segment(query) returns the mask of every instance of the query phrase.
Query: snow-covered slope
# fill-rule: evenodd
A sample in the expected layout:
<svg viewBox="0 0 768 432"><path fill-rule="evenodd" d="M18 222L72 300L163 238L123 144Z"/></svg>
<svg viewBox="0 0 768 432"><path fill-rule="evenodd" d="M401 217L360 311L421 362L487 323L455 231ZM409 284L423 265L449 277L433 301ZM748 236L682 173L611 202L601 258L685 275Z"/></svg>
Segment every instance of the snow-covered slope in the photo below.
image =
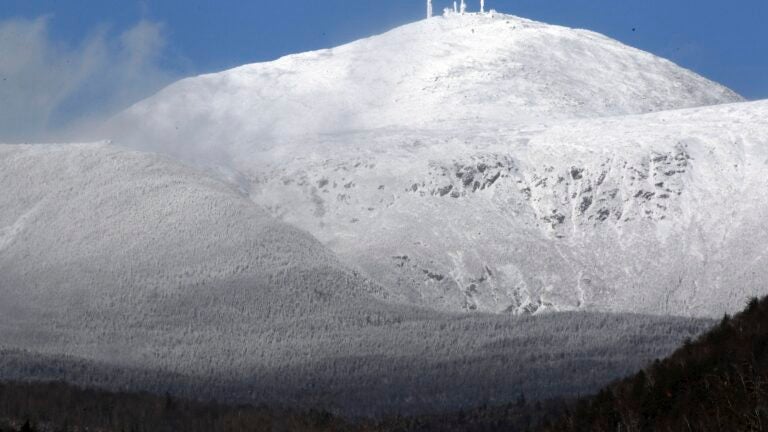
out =
<svg viewBox="0 0 768 432"><path fill-rule="evenodd" d="M238 147L277 136L324 133L391 127L411 127L443 130L474 125L510 125L557 119L629 114L739 101L740 96L670 62L592 32L542 24L510 15L451 15L413 23L383 34L336 48L284 57L274 62L248 65L224 72L182 80L118 116L108 129L126 144L158 146L186 157L198 156L205 160L238 158Z"/></svg>
<svg viewBox="0 0 768 432"><path fill-rule="evenodd" d="M748 296L768 291L768 176L768 102L754 102L625 117L570 121L545 129L414 131L379 131L326 135L308 144L307 138L279 140L271 149L241 157L234 165L250 183L251 197L284 220L309 231L348 261L355 263L406 301L456 310L533 312L543 309L592 309L670 314L717 315L740 308Z"/></svg>
<svg viewBox="0 0 768 432"><path fill-rule="evenodd" d="M317 308L317 299L325 296L351 298L365 293L367 285L343 268L332 254L308 234L277 221L231 187L166 158L123 150L104 144L79 145L0 146L0 222L0 321L14 322L18 317L46 317L45 322L72 323L89 314L125 316L125 325L146 318L136 311L152 313L166 301L187 297L207 288L224 293L245 286L269 286L256 296L279 304L287 315Z"/></svg>
<svg viewBox="0 0 768 432"><path fill-rule="evenodd" d="M451 15L402 26L388 33L329 50L289 56L275 61L184 80L127 110L112 121L108 132L117 142L165 152L214 166L273 214L312 233L347 262L361 268L401 301L442 309L524 313L552 309L584 309L706 315L739 309L745 296L758 290L764 253L755 241L765 235L759 218L767 207L761 189L766 104L733 105L649 115L643 113L741 101L738 95L672 63L588 31L551 26L507 15ZM756 194L748 203L742 199L745 193Z"/></svg>
<svg viewBox="0 0 768 432"><path fill-rule="evenodd" d="M599 387L652 359L666 355L685 337L696 335L708 322L667 317L617 316L566 314L540 318L477 314L470 317L387 303L376 285L347 270L330 252L304 232L277 221L232 188L197 171L155 155L132 152L106 145L0 146L0 289L0 379L64 379L82 385L182 393L190 397L332 409L354 414L434 411L510 400L524 390L529 397L571 395Z"/></svg>

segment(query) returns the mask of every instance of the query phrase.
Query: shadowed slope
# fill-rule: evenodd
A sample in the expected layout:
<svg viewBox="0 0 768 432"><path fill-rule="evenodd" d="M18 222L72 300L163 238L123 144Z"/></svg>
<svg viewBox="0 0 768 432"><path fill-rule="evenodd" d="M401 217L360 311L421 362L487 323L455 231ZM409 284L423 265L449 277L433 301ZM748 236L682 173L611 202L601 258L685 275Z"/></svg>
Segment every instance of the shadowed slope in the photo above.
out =
<svg viewBox="0 0 768 432"><path fill-rule="evenodd" d="M652 365L632 377L623 380L604 389L596 397L581 401L571 413L544 431L647 431L713 430L746 431L765 430L768 419L768 297L759 301L753 298L746 309L731 320L727 315L718 326L695 341L687 341L684 346L669 357Z"/></svg>

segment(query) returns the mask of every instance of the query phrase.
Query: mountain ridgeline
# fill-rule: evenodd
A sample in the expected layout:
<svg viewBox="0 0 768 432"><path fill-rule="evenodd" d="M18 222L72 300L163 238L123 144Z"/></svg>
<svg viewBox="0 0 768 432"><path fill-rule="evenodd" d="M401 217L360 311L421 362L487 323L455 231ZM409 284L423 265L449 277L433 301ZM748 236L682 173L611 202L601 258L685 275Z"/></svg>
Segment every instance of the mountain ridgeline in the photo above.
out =
<svg viewBox="0 0 768 432"><path fill-rule="evenodd" d="M555 120L637 114L744 101L737 93L664 59L623 44L598 33L546 24L504 14L463 14L413 22L381 34L332 48L286 56L271 62L251 64L220 72L184 79L117 115L106 128L108 136L126 144L168 151L182 157L227 160L270 145L273 139L288 136L302 137L384 129L430 130L443 131L476 126L495 129L538 124Z"/></svg>

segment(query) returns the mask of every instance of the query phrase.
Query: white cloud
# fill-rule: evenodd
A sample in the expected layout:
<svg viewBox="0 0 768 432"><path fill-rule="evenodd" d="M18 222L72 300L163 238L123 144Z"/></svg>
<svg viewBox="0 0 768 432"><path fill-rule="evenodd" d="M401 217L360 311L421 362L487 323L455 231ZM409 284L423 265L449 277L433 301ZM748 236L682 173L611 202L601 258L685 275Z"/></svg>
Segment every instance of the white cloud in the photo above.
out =
<svg viewBox="0 0 768 432"><path fill-rule="evenodd" d="M0 142L55 140L84 124L96 122L114 111L150 94L171 80L173 75L159 66L165 47L162 24L143 20L120 35L112 35L105 30L98 31L75 46L52 41L48 31L49 18L44 17L33 20L12 20L0 22Z"/></svg>

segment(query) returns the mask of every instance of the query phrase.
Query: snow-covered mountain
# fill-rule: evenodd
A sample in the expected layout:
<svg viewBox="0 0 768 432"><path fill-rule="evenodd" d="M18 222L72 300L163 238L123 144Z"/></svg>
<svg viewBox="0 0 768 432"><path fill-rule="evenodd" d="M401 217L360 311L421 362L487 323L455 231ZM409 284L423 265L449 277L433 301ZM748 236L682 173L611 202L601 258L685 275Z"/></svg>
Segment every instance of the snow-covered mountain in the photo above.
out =
<svg viewBox="0 0 768 432"><path fill-rule="evenodd" d="M90 316L111 315L126 318L125 326L146 319L142 313L163 314L163 304L192 298L209 289L221 293L224 298L243 287L270 286L257 294L262 302L279 304L283 309L272 312L291 315L310 312L327 298L343 297L345 302L375 290L375 285L364 281L342 266L331 252L306 233L276 220L228 185L164 157L119 149L106 144L0 146L0 189L13 192L0 195L0 321L9 325L45 317L48 324L59 323L59 330L79 325ZM207 313L217 313L213 305Z"/></svg>
<svg viewBox="0 0 768 432"><path fill-rule="evenodd" d="M692 109L701 106L742 101L738 95L674 64L592 32L547 25L501 14L450 15L403 26L390 32L333 49L302 54L181 81L116 117L107 130L120 143L161 151L213 166L272 214L313 234L348 263L362 269L400 301L451 311L471 310L524 313L554 310L590 309L674 314L715 315L740 308L746 296L760 291L765 280L762 217L768 208L761 171L765 168L766 104L759 103Z"/></svg>
<svg viewBox="0 0 768 432"><path fill-rule="evenodd" d="M115 117L99 132L119 144L168 154L203 167L202 171L164 156L103 144L0 146L0 191L0 229L0 379L66 379L80 384L174 392L201 397L337 409L354 414L432 411L506 402L523 392L532 398L582 394L661 356L708 325L709 321L637 314L712 316L739 309L747 296L764 292L768 277L768 101L745 103L738 95L672 63L588 31L567 29L500 14L450 14L339 47L180 81ZM539 314L544 311L577 311L581 313Z"/></svg>
<svg viewBox="0 0 768 432"><path fill-rule="evenodd" d="M389 303L378 286L349 270L309 234L277 221L230 186L164 157L124 150L108 145L72 145L0 146L0 191L0 220L0 380L66 380L80 385L184 394L189 397L333 409L354 414L437 411L511 400L523 391L532 398L571 395L599 387L656 357L667 355L683 338L698 334L709 322L668 317L614 316L569 313L536 318L485 314L466 316Z"/></svg>
<svg viewBox="0 0 768 432"><path fill-rule="evenodd" d="M544 129L424 131L376 131L324 136L308 147L305 139L286 139L271 149L237 161L236 166L250 182L250 196L284 220L308 230L348 262L355 263L406 301L453 310L533 312L546 309L591 309L669 314L716 315L738 309L750 295L764 294L768 283L768 231L765 224L768 210L768 102L755 102L633 116L571 121Z"/></svg>
<svg viewBox="0 0 768 432"><path fill-rule="evenodd" d="M238 158L242 147L249 149L273 137L375 129L388 127L444 130L482 125L493 128L559 119L633 114L738 101L740 96L668 61L593 32L548 25L508 15L468 14L446 16L409 24L389 32L332 49L287 56L273 62L248 65L228 71L182 80L116 117L110 128L126 143L141 146L158 146L187 157L198 156L204 160Z"/></svg>

